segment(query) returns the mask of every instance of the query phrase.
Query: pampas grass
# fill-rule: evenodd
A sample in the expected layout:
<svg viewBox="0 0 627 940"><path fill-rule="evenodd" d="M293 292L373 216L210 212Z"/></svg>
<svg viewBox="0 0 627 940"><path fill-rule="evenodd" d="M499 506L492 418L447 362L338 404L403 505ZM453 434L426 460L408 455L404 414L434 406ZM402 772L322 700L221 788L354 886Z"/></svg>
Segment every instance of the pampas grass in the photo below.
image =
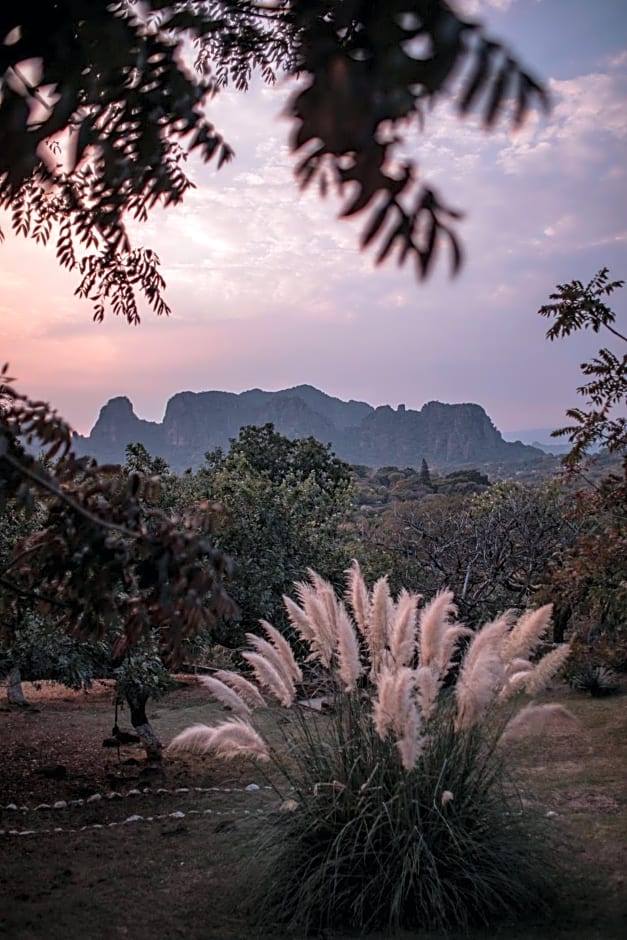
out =
<svg viewBox="0 0 627 940"><path fill-rule="evenodd" d="M259 707L266 708L266 703L257 686L252 683L238 673L232 671L220 670L215 673L215 678L234 689L243 700L252 708Z"/></svg>
<svg viewBox="0 0 627 940"><path fill-rule="evenodd" d="M284 707L291 707L295 697L295 688L288 676L287 681L284 676L278 672L274 665L270 662L260 653L246 652L242 656L252 667L256 678L260 685L267 688L278 700Z"/></svg>
<svg viewBox="0 0 627 940"><path fill-rule="evenodd" d="M203 755L209 753L219 758L229 759L244 757L260 761L266 761L270 759L267 745L251 725L242 720L234 719L214 727L198 724L194 725L177 735L168 746L166 753L171 756L186 753Z"/></svg>
<svg viewBox="0 0 627 940"><path fill-rule="evenodd" d="M198 676L199 680L202 685L209 690L213 697L240 715L247 716L252 712L250 708L237 691L227 685L218 678L207 676Z"/></svg>
<svg viewBox="0 0 627 940"><path fill-rule="evenodd" d="M538 728L550 719L568 717L556 706L518 705L540 691L562 666L569 647L561 647L536 662L531 660L550 622L550 606L526 613L517 620L511 611L473 632L455 620L457 611L451 591L442 591L418 613L419 596L403 590L395 602L384 577L369 591L356 561L347 573L347 590L342 600L316 572L294 587L299 603L285 597L287 616L314 663L323 668L332 705L328 712L314 716L296 700L302 674L288 642L270 623L261 623L266 638L248 635L252 650L244 653L255 682L224 672L205 685L221 702L236 695L243 717L212 728L197 725L174 738L171 753L193 752L271 761L275 772L268 777L287 810L264 830L255 863L266 872L259 903L274 932L344 927L464 928L477 921L487 923L539 903L547 868L529 829L529 813L512 806L516 793L507 777L504 742L518 730ZM284 744L269 746L253 727L254 711L264 700L257 686L263 687L286 708L275 732ZM460 668L451 684L451 666L457 659ZM461 654L460 640L472 638Z"/></svg>
<svg viewBox="0 0 627 940"><path fill-rule="evenodd" d="M399 597L390 629L389 642L390 653L395 664L399 667L409 665L415 656L417 605L419 599L418 595L403 591Z"/></svg>
<svg viewBox="0 0 627 940"><path fill-rule="evenodd" d="M457 613L457 609L453 602L453 593L448 591L438 593L433 600L427 604L421 613L419 626L420 662L422 666L432 666L440 657L443 639L453 616Z"/></svg>
<svg viewBox="0 0 627 940"><path fill-rule="evenodd" d="M366 585L358 562L354 560L351 566L346 572L347 578L347 588L345 597L351 608L358 628L362 636L366 635L369 612L369 593Z"/></svg>

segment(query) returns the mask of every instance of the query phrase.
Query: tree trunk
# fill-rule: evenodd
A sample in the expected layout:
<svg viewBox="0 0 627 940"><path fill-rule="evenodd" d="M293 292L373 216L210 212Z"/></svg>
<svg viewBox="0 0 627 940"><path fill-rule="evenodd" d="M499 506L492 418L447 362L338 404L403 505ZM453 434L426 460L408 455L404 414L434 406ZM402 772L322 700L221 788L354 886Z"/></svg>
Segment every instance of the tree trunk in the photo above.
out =
<svg viewBox="0 0 627 940"><path fill-rule="evenodd" d="M133 691L126 691L126 697L130 712L131 722L145 749L147 758L151 760L161 760L163 746L147 717L145 708L149 696L141 692Z"/></svg>
<svg viewBox="0 0 627 940"><path fill-rule="evenodd" d="M553 614L553 642L557 644L564 642L565 631L571 617L571 610L570 605L560 606L556 605Z"/></svg>
<svg viewBox="0 0 627 940"><path fill-rule="evenodd" d="M9 705L15 705L24 707L28 704L24 696L21 681L21 674L18 666L12 666L8 674L7 693L7 698Z"/></svg>

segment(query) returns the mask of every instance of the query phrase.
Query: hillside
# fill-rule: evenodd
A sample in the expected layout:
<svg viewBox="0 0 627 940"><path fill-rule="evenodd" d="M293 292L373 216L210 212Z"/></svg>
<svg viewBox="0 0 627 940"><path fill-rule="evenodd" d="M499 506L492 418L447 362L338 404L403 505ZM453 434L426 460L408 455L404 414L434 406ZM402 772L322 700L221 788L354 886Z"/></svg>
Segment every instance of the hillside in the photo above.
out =
<svg viewBox="0 0 627 940"><path fill-rule="evenodd" d="M339 400L307 384L272 393L256 389L238 394L218 391L180 392L168 401L162 423L144 421L136 415L128 397L116 397L104 405L89 436L75 438L78 453L92 455L104 462L123 462L126 444L141 441L152 454L162 456L177 471L201 465L206 452L217 447L228 448L230 439L236 437L241 427L271 422L279 432L291 438L313 437L331 445L336 454L351 463L372 466L418 466L424 457L430 465L445 468L491 463L512 467L528 467L543 459L542 451L519 442L506 442L481 406L468 403L461 404L427 403L418 412L399 405L396 410L388 406L374 407L364 402Z"/></svg>

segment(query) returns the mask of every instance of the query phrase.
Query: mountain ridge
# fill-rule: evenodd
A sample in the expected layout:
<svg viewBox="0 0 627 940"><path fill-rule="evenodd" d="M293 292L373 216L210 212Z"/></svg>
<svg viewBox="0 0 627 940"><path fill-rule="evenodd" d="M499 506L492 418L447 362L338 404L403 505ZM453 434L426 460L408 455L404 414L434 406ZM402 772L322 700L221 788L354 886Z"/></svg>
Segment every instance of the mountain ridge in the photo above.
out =
<svg viewBox="0 0 627 940"><path fill-rule="evenodd" d="M125 448L129 443L140 442L154 455L163 457L174 470L195 469L203 463L205 453L218 447L228 449L230 439L237 437L241 427L273 423L277 431L293 439L311 436L330 446L337 455L351 463L373 466L419 466L423 458L438 467L458 467L487 462L526 463L542 459L542 451L520 442L506 442L481 405L469 402L452 404L433 401L425 403L420 410L408 409L402 403L395 409L388 405L375 407L365 402L335 398L309 384L271 392L256 388L239 393L211 390L200 392L180 391L168 399L162 422L146 421L136 415L131 400L126 396L115 396L103 406L89 435L74 437L78 454L89 454L106 463L123 463Z"/></svg>

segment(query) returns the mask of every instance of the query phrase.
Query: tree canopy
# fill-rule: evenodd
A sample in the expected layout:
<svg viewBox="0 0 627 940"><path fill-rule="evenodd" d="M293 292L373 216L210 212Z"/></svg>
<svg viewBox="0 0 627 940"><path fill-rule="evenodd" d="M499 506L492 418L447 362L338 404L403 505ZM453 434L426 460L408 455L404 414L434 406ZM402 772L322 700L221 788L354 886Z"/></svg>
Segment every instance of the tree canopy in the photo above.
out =
<svg viewBox="0 0 627 940"><path fill-rule="evenodd" d="M14 231L44 243L54 234L59 262L79 275L77 294L92 301L95 320L103 319L107 307L135 324L140 318L138 292L157 313L168 313L157 256L150 249L132 247L125 224L129 217L144 220L153 206L179 203L192 183L184 169L186 156L194 151L222 166L234 153L210 119L212 96L229 83L244 91L254 71L270 82L279 74L296 77L296 86L287 109L291 119L290 148L296 157L295 177L301 187L316 183L322 194L334 186L342 201L342 217L367 212L361 235L361 247L376 246L377 264L395 253L400 264L412 259L420 278L428 275L441 242L449 245L453 270L461 265L461 248L454 226L460 216L419 175L415 160L400 157L409 130L420 125L423 113L447 93L453 96L461 115L478 110L489 130L506 110L515 127L521 123L531 105L548 103L543 89L502 45L485 35L479 23L459 17L444 0L220 0L56 0L28 0L23 4L2 4L0 22L0 207L10 210Z"/></svg>
<svg viewBox="0 0 627 940"><path fill-rule="evenodd" d="M238 626L226 617L218 637L228 645L238 645L245 630L256 632L262 617L280 626L287 626L282 599L294 581L303 579L308 569L314 567L334 582L340 583L349 560L342 537L352 496L352 474L349 466L332 454L330 448L313 439L291 440L275 431L272 423L259 427L244 427L226 455L219 450L207 454L207 464L188 482L193 497L221 503L225 509L214 537L216 546L234 559L234 572L226 584L239 609Z"/></svg>

